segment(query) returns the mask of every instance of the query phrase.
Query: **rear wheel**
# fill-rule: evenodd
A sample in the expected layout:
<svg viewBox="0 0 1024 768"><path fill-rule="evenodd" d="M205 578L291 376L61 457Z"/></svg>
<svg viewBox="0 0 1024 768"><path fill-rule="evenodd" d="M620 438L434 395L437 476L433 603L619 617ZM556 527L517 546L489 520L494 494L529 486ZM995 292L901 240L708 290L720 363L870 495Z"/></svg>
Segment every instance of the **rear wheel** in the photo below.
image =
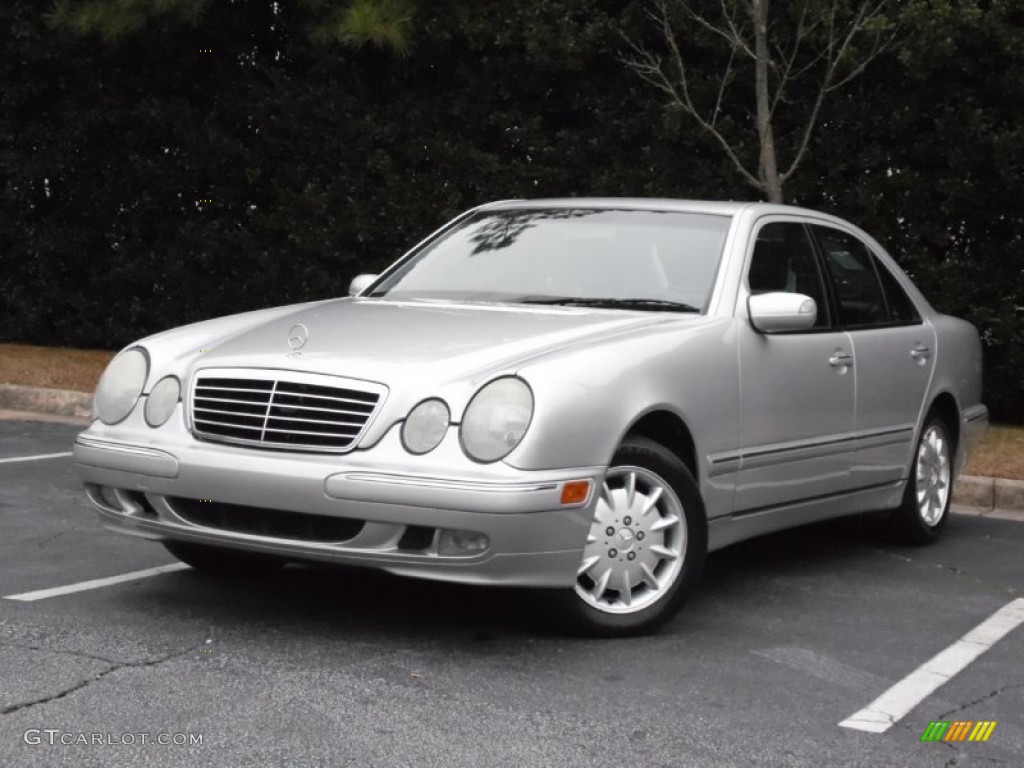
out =
<svg viewBox="0 0 1024 768"><path fill-rule="evenodd" d="M266 575L283 567L287 562L273 556L230 549L178 541L162 541L163 546L175 557L203 574L220 578L231 578L256 577Z"/></svg>
<svg viewBox="0 0 1024 768"><path fill-rule="evenodd" d="M915 544L926 544L936 541L947 523L952 496L952 471L954 447L950 431L944 420L932 414L926 421L919 439L901 507L891 517L892 532L903 542Z"/></svg>
<svg viewBox="0 0 1024 768"><path fill-rule="evenodd" d="M620 636L651 632L672 616L699 581L706 553L706 529L703 507L695 481L685 465L673 453L660 444L644 437L627 438L615 455L602 486L573 590L555 597L556 618L573 630L595 635Z"/></svg>

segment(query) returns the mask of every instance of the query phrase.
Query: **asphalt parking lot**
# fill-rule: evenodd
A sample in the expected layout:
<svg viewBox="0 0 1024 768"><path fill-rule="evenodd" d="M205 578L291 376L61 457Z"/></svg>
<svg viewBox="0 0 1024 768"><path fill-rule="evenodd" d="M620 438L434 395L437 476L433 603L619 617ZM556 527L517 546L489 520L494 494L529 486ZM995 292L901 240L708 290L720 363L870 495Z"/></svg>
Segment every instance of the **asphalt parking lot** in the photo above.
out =
<svg viewBox="0 0 1024 768"><path fill-rule="evenodd" d="M747 542L711 556L701 591L656 637L610 641L561 637L537 620L533 593L417 582L354 569L294 567L256 583L210 581L187 569L32 601L0 600L0 764L15 766L136 766L179 765L254 766L1024 766L1024 626L1015 628L881 734L838 726L1024 592L1024 523L956 515L940 544L919 550L882 543L866 534L859 520L840 521ZM68 457L30 458L68 451L77 427L54 423L0 420L0 596L11 596L149 569L175 562L159 545L106 533L90 510ZM929 721L996 721L988 742L921 742Z"/></svg>

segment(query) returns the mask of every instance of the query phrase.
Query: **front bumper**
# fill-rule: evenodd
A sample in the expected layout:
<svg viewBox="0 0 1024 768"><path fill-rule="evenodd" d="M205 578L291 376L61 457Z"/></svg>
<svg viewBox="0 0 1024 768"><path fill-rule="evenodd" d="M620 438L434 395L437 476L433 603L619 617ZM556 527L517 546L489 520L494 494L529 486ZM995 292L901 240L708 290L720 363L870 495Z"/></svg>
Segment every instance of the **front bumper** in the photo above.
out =
<svg viewBox="0 0 1024 768"><path fill-rule="evenodd" d="M433 453L414 458L402 449L395 426L374 447L339 456L254 449L195 440L185 429L179 413L158 430L149 429L135 413L115 428L96 422L75 440L74 462L104 525L111 530L156 540L170 539L268 553L298 560L316 560L375 567L399 574L466 583L570 588L574 583L604 467L590 467L541 471L522 471L501 463L480 466L462 456L454 429ZM352 521L354 534L338 541L296 532L294 524L285 535L273 525L275 516L302 523ZM560 504L563 483L585 479L592 482L590 497L577 505ZM486 536L486 549L461 551L456 531ZM231 512L233 523L222 524L223 516L194 514L199 500ZM256 518L270 523L265 531L250 523Z"/></svg>

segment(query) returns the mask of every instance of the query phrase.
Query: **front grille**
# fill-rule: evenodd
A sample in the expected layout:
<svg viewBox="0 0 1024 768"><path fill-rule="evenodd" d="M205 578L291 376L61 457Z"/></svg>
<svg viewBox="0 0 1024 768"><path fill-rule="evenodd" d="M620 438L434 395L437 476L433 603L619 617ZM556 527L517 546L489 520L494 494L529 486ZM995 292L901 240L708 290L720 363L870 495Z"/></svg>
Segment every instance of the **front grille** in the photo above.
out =
<svg viewBox="0 0 1024 768"><path fill-rule="evenodd" d="M293 450L342 452L353 449L382 402L386 389L380 385L322 375L275 371L256 371L249 369L206 369L195 376L191 400L192 429L196 436L205 439Z"/></svg>
<svg viewBox="0 0 1024 768"><path fill-rule="evenodd" d="M176 514L185 520L196 525L221 530L252 535L312 542L344 542L356 536L365 525L364 521L257 507L238 505L220 502L179 497L168 497L167 501Z"/></svg>

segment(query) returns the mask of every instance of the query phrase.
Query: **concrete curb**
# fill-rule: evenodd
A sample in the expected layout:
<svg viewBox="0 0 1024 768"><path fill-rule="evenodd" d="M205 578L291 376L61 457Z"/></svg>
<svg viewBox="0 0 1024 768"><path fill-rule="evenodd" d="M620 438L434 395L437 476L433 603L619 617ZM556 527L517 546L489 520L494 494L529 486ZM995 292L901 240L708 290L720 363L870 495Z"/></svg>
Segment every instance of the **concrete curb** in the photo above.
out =
<svg viewBox="0 0 1024 768"><path fill-rule="evenodd" d="M91 414L93 396L91 394L67 390L53 389L4 384L0 384L0 408L15 411L25 411L80 418L88 418Z"/></svg>
<svg viewBox="0 0 1024 768"><path fill-rule="evenodd" d="M1019 510L999 509L953 504L950 509L953 514L977 517L983 517L989 519L997 519L1024 522L1024 511Z"/></svg>
<svg viewBox="0 0 1024 768"><path fill-rule="evenodd" d="M58 423L85 427L89 426L91 419L71 416L67 416L37 412L9 410L0 408L0 421L33 421L51 423Z"/></svg>
<svg viewBox="0 0 1024 768"><path fill-rule="evenodd" d="M974 476L960 476L954 487L953 502L959 504L980 509L997 510L1024 511L1024 481Z"/></svg>

